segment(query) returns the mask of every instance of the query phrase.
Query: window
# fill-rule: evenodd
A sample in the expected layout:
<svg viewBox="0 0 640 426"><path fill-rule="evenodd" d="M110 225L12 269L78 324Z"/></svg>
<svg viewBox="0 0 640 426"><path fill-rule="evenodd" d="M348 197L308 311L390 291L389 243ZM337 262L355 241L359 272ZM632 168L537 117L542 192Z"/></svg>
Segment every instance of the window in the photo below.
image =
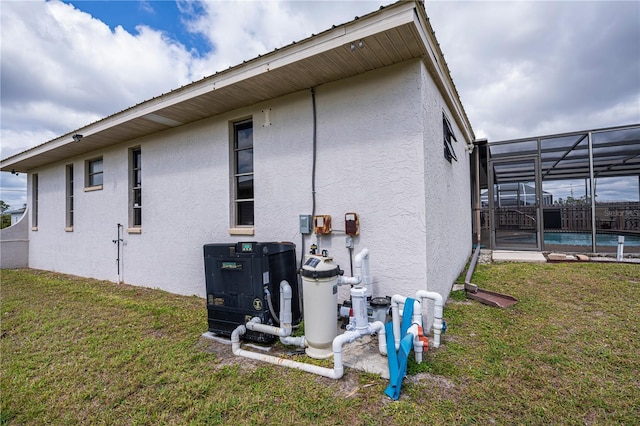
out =
<svg viewBox="0 0 640 426"><path fill-rule="evenodd" d="M37 230L38 224L38 193L39 187L38 189L39 183L38 174L33 174L32 177L32 230Z"/></svg>
<svg viewBox="0 0 640 426"><path fill-rule="evenodd" d="M253 162L253 127L251 119L233 124L233 155L234 159L233 176L233 208L234 226L253 226L254 222L254 185Z"/></svg>
<svg viewBox="0 0 640 426"><path fill-rule="evenodd" d="M452 145L451 140L457 141L451 125L445 114L443 112L443 125L444 147L444 155L446 160L450 162L453 158L453 160L458 161L454 150Z"/></svg>
<svg viewBox="0 0 640 426"><path fill-rule="evenodd" d="M66 230L72 230L74 225L74 169L73 164L66 165Z"/></svg>
<svg viewBox="0 0 640 426"><path fill-rule="evenodd" d="M130 173L129 184L129 201L130 209L129 218L130 228L140 228L142 224L142 198L141 193L142 189L141 180L141 147L130 149L129 164Z"/></svg>
<svg viewBox="0 0 640 426"><path fill-rule="evenodd" d="M85 186L89 188L101 189L103 184L103 161L101 157L94 159L86 161L86 177Z"/></svg>

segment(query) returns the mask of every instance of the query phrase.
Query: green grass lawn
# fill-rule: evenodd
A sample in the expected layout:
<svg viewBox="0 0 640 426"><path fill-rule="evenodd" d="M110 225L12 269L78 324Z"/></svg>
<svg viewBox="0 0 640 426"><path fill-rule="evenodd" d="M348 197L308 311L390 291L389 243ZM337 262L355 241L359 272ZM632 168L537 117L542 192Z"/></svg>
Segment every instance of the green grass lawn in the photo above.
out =
<svg viewBox="0 0 640 426"><path fill-rule="evenodd" d="M479 264L472 281L484 289L507 293L520 299L514 307L500 310L466 300L463 294L453 293L444 311L448 327L440 348L425 353L423 365L410 364L400 400L392 401L382 393L388 383L379 377L347 369L344 379L335 381L299 371L234 357L229 346L204 342L200 337L207 327L204 299L173 295L165 292L34 270L1 271L0 375L1 424L330 424L361 425L476 424L573 424L640 425L640 266L624 264L560 263L556 264Z"/></svg>

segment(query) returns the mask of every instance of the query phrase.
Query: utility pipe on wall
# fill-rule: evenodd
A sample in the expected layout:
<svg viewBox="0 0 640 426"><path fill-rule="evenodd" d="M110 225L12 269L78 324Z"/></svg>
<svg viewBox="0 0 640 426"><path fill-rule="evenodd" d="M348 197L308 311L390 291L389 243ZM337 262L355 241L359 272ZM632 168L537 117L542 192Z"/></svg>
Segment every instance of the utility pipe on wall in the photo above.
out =
<svg viewBox="0 0 640 426"><path fill-rule="evenodd" d="M121 231L123 227L123 225L119 223L117 225L117 239L111 241L117 245L117 256L116 261L117 267L118 283L122 283L123 281L121 273L121 243L123 243L123 240L121 235Z"/></svg>

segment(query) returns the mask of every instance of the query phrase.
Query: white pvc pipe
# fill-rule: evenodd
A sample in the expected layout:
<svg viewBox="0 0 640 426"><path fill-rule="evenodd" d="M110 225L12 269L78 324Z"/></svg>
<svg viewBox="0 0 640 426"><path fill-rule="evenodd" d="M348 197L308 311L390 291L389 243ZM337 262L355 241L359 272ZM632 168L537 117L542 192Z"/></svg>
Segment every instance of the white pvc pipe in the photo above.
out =
<svg viewBox="0 0 640 426"><path fill-rule="evenodd" d="M349 343L367 334L378 333L379 347L380 354L386 355L387 351L386 343L385 328L384 324L379 321L369 324L368 330L358 331L348 331L336 337L333 341L332 346L334 358L334 369L327 368L264 354L257 353L241 349L240 340L240 336L246 333L246 327L243 325L238 326L231 334L232 351L234 355L284 366L323 376L332 379L340 379L344 373L344 369L342 361L342 348L345 343Z"/></svg>
<svg viewBox="0 0 640 426"><path fill-rule="evenodd" d="M352 277L338 276L338 285L359 285L362 281L362 277L358 275Z"/></svg>
<svg viewBox="0 0 640 426"><path fill-rule="evenodd" d="M394 334L394 342L396 351L400 348L401 334L400 318L402 315L399 310L399 305L404 305L406 301L407 297L397 294L391 297L392 322ZM412 324L422 324L422 312L419 300L414 300L414 309L412 319Z"/></svg>
<svg viewBox="0 0 640 426"><path fill-rule="evenodd" d="M371 280L369 264L369 250L365 247L361 252L357 254L354 261L355 265L356 273L362 277L362 281L366 290L365 295L367 297L372 297L371 286Z"/></svg>
<svg viewBox="0 0 640 426"><path fill-rule="evenodd" d="M263 324L258 316L253 318L245 325L248 330L260 332L280 337L280 341L286 345L293 345L301 347L306 347L306 340L304 336L298 337L291 337L292 329L292 314L291 310L292 290L289 284L286 280L282 280L280 284L280 327Z"/></svg>
<svg viewBox="0 0 640 426"><path fill-rule="evenodd" d="M367 303L365 293L366 295L366 289L363 287L357 286L352 288L350 293L351 295L352 306L355 322L355 330L365 330L368 326Z"/></svg>
<svg viewBox="0 0 640 426"><path fill-rule="evenodd" d="M433 300L435 303L434 312L434 316L433 331L434 335L433 344L434 348L438 348L440 344L440 338L443 326L443 313L444 299L439 293L435 292L431 292L423 290L416 291L416 299L422 300L427 299Z"/></svg>
<svg viewBox="0 0 640 426"><path fill-rule="evenodd" d="M365 248L357 254L354 261L355 273L353 277L338 276L338 285L355 285L364 284L364 288L366 289L365 296L370 297L372 296L371 287L371 280L369 264L369 250Z"/></svg>
<svg viewBox="0 0 640 426"><path fill-rule="evenodd" d="M422 340L420 340L419 335L418 324L414 323L407 329L407 334L413 334L413 347L414 351L415 359L417 363L421 363L422 361L423 348L424 344Z"/></svg>

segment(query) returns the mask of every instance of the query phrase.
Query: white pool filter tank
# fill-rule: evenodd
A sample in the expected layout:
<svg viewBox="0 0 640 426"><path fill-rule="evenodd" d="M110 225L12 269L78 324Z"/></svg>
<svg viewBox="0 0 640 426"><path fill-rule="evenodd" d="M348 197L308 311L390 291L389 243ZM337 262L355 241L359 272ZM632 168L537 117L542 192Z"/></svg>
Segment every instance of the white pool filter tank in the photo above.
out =
<svg viewBox="0 0 640 426"><path fill-rule="evenodd" d="M319 255L307 255L307 259L301 269L303 298L305 335L307 343L306 354L314 359L323 359L330 358L333 354L332 343L337 334L337 296L339 269L331 257Z"/></svg>

